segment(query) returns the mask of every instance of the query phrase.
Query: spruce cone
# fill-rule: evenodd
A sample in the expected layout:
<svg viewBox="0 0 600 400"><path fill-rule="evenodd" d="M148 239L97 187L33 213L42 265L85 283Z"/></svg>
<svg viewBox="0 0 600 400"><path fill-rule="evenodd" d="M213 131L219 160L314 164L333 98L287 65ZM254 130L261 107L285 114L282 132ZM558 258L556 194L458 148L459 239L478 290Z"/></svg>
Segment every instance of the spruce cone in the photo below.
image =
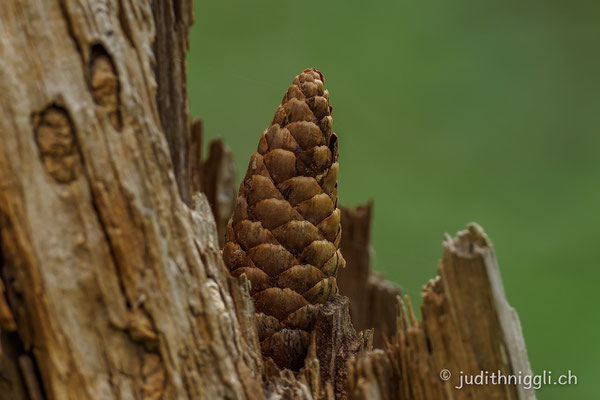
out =
<svg viewBox="0 0 600 400"><path fill-rule="evenodd" d="M323 86L323 76L317 69L307 69L295 78L276 111L270 127L263 133L258 145L258 150L251 157L246 175L241 184L234 213L227 227L227 240L223 252L225 262L234 277L245 273L251 282L261 348L265 357L271 357L279 366L296 370L302 366L310 340L310 334L319 308L337 293L336 276L338 268L346 265L339 248L341 234L340 211L337 206L338 147L336 134L331 133L332 119L328 93Z"/></svg>

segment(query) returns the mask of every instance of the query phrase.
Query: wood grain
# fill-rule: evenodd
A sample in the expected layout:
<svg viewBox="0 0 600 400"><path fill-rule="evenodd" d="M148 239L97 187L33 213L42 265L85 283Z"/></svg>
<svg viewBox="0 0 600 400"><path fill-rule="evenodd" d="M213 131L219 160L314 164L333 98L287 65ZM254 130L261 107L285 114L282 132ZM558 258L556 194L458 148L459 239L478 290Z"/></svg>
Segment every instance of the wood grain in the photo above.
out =
<svg viewBox="0 0 600 400"><path fill-rule="evenodd" d="M208 157L203 160L201 123L190 123L187 107L185 57L192 18L192 0L7 0L0 7L0 379L0 399L331 399L535 399L534 393L517 386L475 386L456 391L456 372L476 373L480 370L531 373L518 316L506 300L492 244L477 224L445 241L439 275L426 286L419 322L408 302L396 301L399 291L369 269L371 206L339 211L337 200L337 141L332 141L328 99L316 76L291 86L273 120L279 125L263 135L254 167L261 172L248 181L247 201L268 229L255 229L254 221L234 215L247 232L237 238L263 268L241 268L244 258L229 257L232 276L225 266L219 246L235 201L233 158L223 142L212 142ZM334 275L343 262L337 247L340 242L349 260L349 271L339 277L343 296L336 294ZM279 240L307 262L297 263L276 248ZM280 367L272 359L295 357L297 372ZM445 367L454 373L451 381L441 381L438 372ZM267 344L272 357L262 359L266 338L276 338ZM256 305L274 315L256 314ZM283 216L289 229L278 229ZM309 179L289 179L298 172ZM278 281L264 280L271 273ZM340 217L344 235L339 236Z"/></svg>
<svg viewBox="0 0 600 400"><path fill-rule="evenodd" d="M197 198L195 211L182 201L167 140L173 129L188 129L183 115L179 126L168 117L174 107L185 114L185 92L166 96L177 103L160 100L167 90L162 74L158 86L155 73L157 56L154 38L157 29L151 4L145 1L10 1L0 7L0 116L0 218L2 250L2 275L9 305L16 322L21 353L2 351L2 357L27 357L25 381L14 379L6 392L19 399L23 391L36 398L31 381L37 377L44 399L162 398L166 399L243 398L248 391L256 391L262 364L253 332L243 328L251 315L237 308L245 306L238 284L232 285L220 258L214 220L205 198ZM183 59L188 35L167 20L162 28L182 45L161 47L160 59ZM191 2L154 1L152 6L175 12L177 18L190 18ZM185 88L185 75L181 72L168 85ZM5 359L0 364L14 370ZM15 377L9 370L4 376Z"/></svg>
<svg viewBox="0 0 600 400"><path fill-rule="evenodd" d="M523 375L531 374L519 321L514 310L507 303L492 245L482 229L476 224L470 224L468 230L460 232L456 238L446 237L443 248L443 257L439 267L439 276L429 282L423 293L422 321L417 321L408 298L406 304L400 299L397 333L393 341L382 350L361 353L350 363L351 369L348 390L353 399L535 399L534 390L517 385L460 385L460 374L469 375L492 373ZM440 372L445 369L451 372L451 378L445 381L440 378Z"/></svg>

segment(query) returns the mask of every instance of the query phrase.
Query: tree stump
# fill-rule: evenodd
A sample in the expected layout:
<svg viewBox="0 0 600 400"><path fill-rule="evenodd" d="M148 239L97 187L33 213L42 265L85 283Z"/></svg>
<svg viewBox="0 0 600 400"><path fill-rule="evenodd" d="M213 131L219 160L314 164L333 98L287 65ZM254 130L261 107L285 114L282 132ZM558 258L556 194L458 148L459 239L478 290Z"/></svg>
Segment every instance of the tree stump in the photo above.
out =
<svg viewBox="0 0 600 400"><path fill-rule="evenodd" d="M341 294L331 298L316 318L303 366L297 371L285 370L262 358L249 279L244 275L234 279L224 266L220 249L236 195L232 157L222 142L212 143L209 157L203 161L201 123L190 121L187 109L185 54L188 48L188 31L193 21L191 0L70 1L6 0L0 10L0 262L0 399L284 399L299 398L432 399L449 398L532 399L534 394L514 385L471 387L458 391L455 380L440 380L440 370L475 372L481 370L531 373L518 318L506 302L491 243L475 224L456 238L446 240L439 275L424 289L423 320L417 322L409 305L407 312L396 288L370 272L368 253L370 206L342 212L342 227L347 233L341 245L348 262L347 270L340 273Z"/></svg>

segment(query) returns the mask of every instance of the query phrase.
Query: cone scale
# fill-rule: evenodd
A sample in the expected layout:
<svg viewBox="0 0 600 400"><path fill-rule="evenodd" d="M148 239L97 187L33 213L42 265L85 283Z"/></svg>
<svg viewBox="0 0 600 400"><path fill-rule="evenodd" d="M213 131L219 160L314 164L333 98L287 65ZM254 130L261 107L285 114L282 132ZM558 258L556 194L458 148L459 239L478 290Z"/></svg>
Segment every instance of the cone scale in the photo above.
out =
<svg viewBox="0 0 600 400"><path fill-rule="evenodd" d="M345 265L339 246L341 236L340 215L337 196L338 154L337 137L332 132L332 117L328 91L324 89L323 76L317 69L306 69L296 77L284 96L269 127L261 136L257 151L251 156L247 172L240 186L234 213L228 224L226 242L223 251L224 262L235 277L245 274L251 283L259 337L264 358L271 358L281 367L297 370L302 366L310 340L310 335L319 307L328 302L337 292L336 275L339 268Z"/></svg>

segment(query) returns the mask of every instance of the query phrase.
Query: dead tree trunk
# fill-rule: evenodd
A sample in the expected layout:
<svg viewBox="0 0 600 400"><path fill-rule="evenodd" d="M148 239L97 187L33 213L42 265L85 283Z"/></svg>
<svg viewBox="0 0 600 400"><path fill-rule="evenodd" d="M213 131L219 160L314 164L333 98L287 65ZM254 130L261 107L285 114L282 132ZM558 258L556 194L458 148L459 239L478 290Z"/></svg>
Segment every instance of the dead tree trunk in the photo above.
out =
<svg viewBox="0 0 600 400"><path fill-rule="evenodd" d="M448 381L440 381L438 368L493 369L530 371L517 316L506 304L491 245L477 228L446 242L439 278L431 284L425 297L422 323L390 310L397 293L393 286L369 274L368 247L369 216L345 211L342 222L349 233L342 245L349 263L339 279L356 283L355 288L341 284L342 295L349 294L352 302L339 295L322 309L315 324L304 368L296 374L262 361L248 279L233 279L225 268L218 248L236 193L231 156L221 142L212 145L208 161L201 161L201 124L190 124L187 108L185 59L192 16L192 0L53 0L7 0L0 9L0 334L0 399L144 399L383 398L387 399L488 398L530 399L534 395L514 386L457 392ZM375 343L380 350L371 351L372 331L355 332L349 317L350 307L359 329L376 328ZM366 310L385 306L385 310L367 316ZM369 301L358 295L366 287Z"/></svg>
<svg viewBox="0 0 600 400"><path fill-rule="evenodd" d="M3 33L0 43L1 130L0 159L0 212L2 243L2 279L6 287L2 331L3 363L12 379L3 394L10 393L6 398L30 398L69 399L116 398L241 398L261 390L258 385L261 363L255 336L244 331L252 328L243 298L222 267L213 218L204 198L197 197L195 209L188 208L181 199L167 142L182 145L175 139L189 134L185 99L170 89L184 86L183 59L186 46L160 46L165 41L187 42L187 27L191 22L191 5L180 2L112 1L7 1L0 10ZM152 64L160 53L162 62L179 55L175 82L163 77L166 69ZM161 34L153 47L153 36L158 26ZM152 5L163 20L154 21ZM180 169L182 154L173 158ZM183 189L186 175L180 174Z"/></svg>

